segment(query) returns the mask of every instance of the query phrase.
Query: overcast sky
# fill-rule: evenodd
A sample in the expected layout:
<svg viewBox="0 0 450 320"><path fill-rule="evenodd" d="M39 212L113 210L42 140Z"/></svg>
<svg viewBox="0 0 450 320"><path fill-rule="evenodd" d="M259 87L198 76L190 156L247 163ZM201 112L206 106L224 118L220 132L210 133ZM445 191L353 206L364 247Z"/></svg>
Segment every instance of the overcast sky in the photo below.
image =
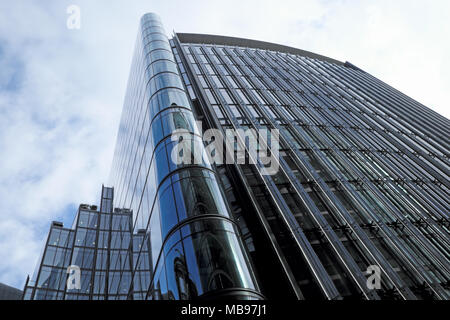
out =
<svg viewBox="0 0 450 320"><path fill-rule="evenodd" d="M27 275L33 272L51 221L58 220L70 226L79 203L98 204L102 182L107 183L139 19L146 11L160 14L169 36L173 31L216 34L255 39L283 44L315 52L343 61L349 61L449 118L450 60L449 22L450 2L446 0L420 1L405 0L349 1L343 0L243 1L197 1L193 0L173 1L115 1L107 0L3 1L0 6L0 281L22 289ZM70 30L66 28L67 7L73 4L81 8L81 30Z"/></svg>

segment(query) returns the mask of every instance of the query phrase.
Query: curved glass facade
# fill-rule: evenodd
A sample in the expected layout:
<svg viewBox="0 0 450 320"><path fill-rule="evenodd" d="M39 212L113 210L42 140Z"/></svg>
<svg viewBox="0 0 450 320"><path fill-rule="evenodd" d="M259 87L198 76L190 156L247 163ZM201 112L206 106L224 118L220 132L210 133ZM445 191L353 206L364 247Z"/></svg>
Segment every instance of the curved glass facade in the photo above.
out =
<svg viewBox="0 0 450 320"><path fill-rule="evenodd" d="M230 215L214 170L208 162L201 137L191 110L191 103L187 96L169 43L159 17L153 14L146 14L142 18L119 131L111 178L111 182L115 187L120 206L132 208L134 213L134 229L146 229L149 239L151 262L151 272L148 291L145 295L145 299L191 299L204 296L209 297L225 295L243 299L261 298L238 228ZM184 140L200 155L200 160L192 164L175 164L171 157L176 140L172 141L173 131L182 129L189 134ZM139 264L140 254L136 254L135 258Z"/></svg>

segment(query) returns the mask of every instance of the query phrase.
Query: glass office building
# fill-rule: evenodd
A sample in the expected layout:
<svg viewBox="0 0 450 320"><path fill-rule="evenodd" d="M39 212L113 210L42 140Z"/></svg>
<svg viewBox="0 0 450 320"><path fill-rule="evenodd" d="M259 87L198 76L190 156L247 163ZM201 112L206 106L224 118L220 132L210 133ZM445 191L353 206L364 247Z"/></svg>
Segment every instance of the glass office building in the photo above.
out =
<svg viewBox="0 0 450 320"><path fill-rule="evenodd" d="M144 299L217 299L226 297L236 299L450 299L449 161L450 121L351 64L294 48L254 40L199 34L176 33L168 40L158 15L146 13L141 20L117 140L110 181L114 188L116 206L131 209L129 234L134 238L128 252L131 267L122 270L113 298ZM244 151L243 160L250 160L252 143L246 140L258 130L267 130L271 136L278 132L277 171L267 175L266 165L260 161L238 161L240 151ZM210 146L220 133L225 137L231 128L236 133L231 151L225 144L223 153L231 153L234 162L214 162ZM194 161L174 162L174 155L187 156L176 147L180 142L192 147ZM269 140L256 137L257 149L270 145ZM378 284L375 288L368 283L376 275ZM179 129L190 134L181 136L175 134ZM204 134L214 128L215 136ZM35 298L39 290L36 285L33 290ZM92 292L88 297L100 297Z"/></svg>
<svg viewBox="0 0 450 320"><path fill-rule="evenodd" d="M149 238L152 266L152 273L146 298L151 299L193 299L199 297L206 299L229 297L240 299L262 299L248 253L245 248L238 225L233 217L220 184L219 175L209 161L203 146L202 135L195 121L192 102L186 91L174 54L159 17L153 14L147 14L142 17L135 49L111 173L111 181L116 191L116 205L133 209L133 230L145 229ZM177 164L170 159L178 141L173 139L172 132L183 129L189 134L184 143L189 143L198 155L194 164L183 163Z"/></svg>
<svg viewBox="0 0 450 320"><path fill-rule="evenodd" d="M132 235L132 212L127 209L113 208L113 188L102 187L101 206L81 204L71 228L64 227L62 223L56 221L52 222L45 246L32 277L27 279L23 296L23 300L122 300L127 299L131 285L131 270L138 270L140 275L145 271L147 277L138 280L135 286L137 294L141 293L140 287L141 281L149 278L149 262L148 247L142 239L144 232L138 230L136 234ZM137 266L133 264L133 254L140 251L143 245L141 263ZM73 276L76 271L73 267L79 268L79 283L76 287L76 280Z"/></svg>

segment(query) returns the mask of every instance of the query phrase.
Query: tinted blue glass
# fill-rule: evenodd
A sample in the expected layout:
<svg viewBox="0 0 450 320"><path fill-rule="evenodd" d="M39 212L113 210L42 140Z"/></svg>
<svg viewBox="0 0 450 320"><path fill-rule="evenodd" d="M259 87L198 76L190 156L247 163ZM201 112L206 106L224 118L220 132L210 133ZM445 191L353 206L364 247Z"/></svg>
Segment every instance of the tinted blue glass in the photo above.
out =
<svg viewBox="0 0 450 320"><path fill-rule="evenodd" d="M84 250L83 248L83 262L81 266L83 268L91 269L93 265L94 250L92 249L85 248Z"/></svg>
<svg viewBox="0 0 450 320"><path fill-rule="evenodd" d="M100 228L103 229L109 229L110 225L110 216L105 214L101 214L100 221Z"/></svg>
<svg viewBox="0 0 450 320"><path fill-rule="evenodd" d="M220 192L220 190L216 180L214 176L212 179L206 178L205 180L209 190L210 190L210 198L214 204L214 208L213 210L220 214L224 215L229 216L228 209L227 211L226 205ZM211 205L212 207L212 202Z"/></svg>
<svg viewBox="0 0 450 320"><path fill-rule="evenodd" d="M120 251L116 250L112 250L110 253L110 269L120 269Z"/></svg>
<svg viewBox="0 0 450 320"><path fill-rule="evenodd" d="M166 238L165 241L163 250L165 255L167 255L167 254L175 244L181 240L181 234L178 228L172 232L169 237Z"/></svg>
<svg viewBox="0 0 450 320"><path fill-rule="evenodd" d="M167 42L163 41L153 41L146 44L145 45L143 50L145 55L146 54L147 54L153 50L158 49L163 49L170 50L170 46Z"/></svg>
<svg viewBox="0 0 450 320"><path fill-rule="evenodd" d="M167 141L166 143L166 147L168 158L169 171L171 172L182 166L183 165L177 165L176 162L173 161L173 159L176 159L176 154L173 154L180 149L175 150L173 149L177 144L178 142Z"/></svg>
<svg viewBox="0 0 450 320"><path fill-rule="evenodd" d="M53 265L54 258L56 253L56 248L51 246L48 246L46 250L45 256L43 262L44 264L49 265Z"/></svg>
<svg viewBox="0 0 450 320"><path fill-rule="evenodd" d="M81 248L77 247L75 247L73 251L73 255L72 257L71 264L74 265L80 266L82 265L83 257L83 252Z"/></svg>
<svg viewBox="0 0 450 320"><path fill-rule="evenodd" d="M194 132L194 119L192 113L183 111L182 109L168 109L168 111L163 114L162 117L164 125L164 134L167 135L171 134L175 130L179 130L183 129L189 132Z"/></svg>
<svg viewBox="0 0 450 320"><path fill-rule="evenodd" d="M185 258L186 264L189 274L191 285L191 291L195 292L197 295L201 295L204 291L204 286L202 282L201 272L200 269L202 261L197 258L196 252L195 245L192 237L188 237L183 240L183 246L185 253Z"/></svg>
<svg viewBox="0 0 450 320"><path fill-rule="evenodd" d="M82 228L79 228L77 231L75 239L75 245L81 246L84 245L85 241L85 237L86 237L87 230Z"/></svg>
<svg viewBox="0 0 450 320"><path fill-rule="evenodd" d="M112 218L112 230L121 230L121 216L115 215Z"/></svg>
<svg viewBox="0 0 450 320"><path fill-rule="evenodd" d="M176 209L175 203L173 195L172 189L169 185L169 187L160 193L159 198L161 217L162 237L163 235L163 239L170 229L178 223L178 219Z"/></svg>
<svg viewBox="0 0 450 320"><path fill-rule="evenodd" d="M106 250L98 250L97 253L96 264L96 268L99 269L106 269L107 267L107 261L108 255Z"/></svg>
<svg viewBox="0 0 450 320"><path fill-rule="evenodd" d="M162 73L153 77L150 81L150 88L151 92L155 92L165 87L173 87L181 89L183 89L183 86L179 77L176 75L172 73Z"/></svg>
<svg viewBox="0 0 450 320"><path fill-rule="evenodd" d="M240 254L237 256L233 256L233 253L240 253L239 246L235 233L221 231L216 231L213 233L209 232L192 234L192 239L185 239L184 242L186 250L186 255L194 253L196 259L196 263L190 267L199 267L200 273L200 280L202 287L210 290L214 290L235 287L252 287L252 281L246 268L245 262ZM209 259L215 263L208 263L205 257L209 257ZM189 264L194 262L193 259L189 259L188 266L190 272Z"/></svg>
<svg viewBox="0 0 450 320"><path fill-rule="evenodd" d="M90 247L95 247L96 243L96 231L91 229L90 228L87 232L86 237L85 246Z"/></svg>
<svg viewBox="0 0 450 320"><path fill-rule="evenodd" d="M106 273L104 272L100 272L96 271L94 277L94 286L93 293L95 294L104 293L105 287L105 281Z"/></svg>
<svg viewBox="0 0 450 320"><path fill-rule="evenodd" d="M66 260L66 255L68 250L62 248L58 248L56 251L55 258L53 265L63 267L67 266L69 262L67 258Z"/></svg>
<svg viewBox="0 0 450 320"><path fill-rule="evenodd" d="M105 231L100 231L98 237L98 248L108 248L108 241L109 233Z"/></svg>
<svg viewBox="0 0 450 320"><path fill-rule="evenodd" d="M109 275L109 292L113 294L115 294L117 293L120 279L120 272L110 272Z"/></svg>
<svg viewBox="0 0 450 320"><path fill-rule="evenodd" d="M149 56L151 62L163 59L169 60L173 61L173 58L172 53L166 50L156 50L152 52L151 52Z"/></svg>
<svg viewBox="0 0 450 320"><path fill-rule="evenodd" d="M153 267L154 267L157 261L162 245L161 225L160 221L159 206L158 202L156 202L151 215L149 227L151 229L149 230L151 239L150 244L151 242L151 250Z"/></svg>
<svg viewBox="0 0 450 320"><path fill-rule="evenodd" d="M172 105L177 105L187 107L189 107L189 102L185 95L183 90L175 88L167 88L163 89L154 95L151 100L151 106L156 105L158 110L161 110L171 106Z"/></svg>
<svg viewBox="0 0 450 320"><path fill-rule="evenodd" d="M37 283L37 286L40 287L44 287L44 288L48 287L50 274L52 269L49 267L45 267L45 266L41 268L39 279Z"/></svg>
<svg viewBox="0 0 450 320"><path fill-rule="evenodd" d="M185 219L186 219L188 215L185 201L184 192L185 190L182 189L182 186L180 181L176 181L173 185L173 189L175 197L175 201L179 219L180 222Z"/></svg>
<svg viewBox="0 0 450 320"><path fill-rule="evenodd" d="M167 105L171 105L176 104L174 105L182 106L188 108L190 108L190 104L184 91L176 89L169 89L167 93L167 97L168 101Z"/></svg>
<svg viewBox="0 0 450 320"><path fill-rule="evenodd" d="M155 41L168 41L168 37L163 34L159 33L152 33L151 36L146 38L148 42Z"/></svg>
<svg viewBox="0 0 450 320"><path fill-rule="evenodd" d="M154 285L154 298L157 300L167 299L167 283L166 274L165 270L164 263L160 263L158 267L157 273L155 274Z"/></svg>
<svg viewBox="0 0 450 320"><path fill-rule="evenodd" d="M85 293L89 293L91 288L91 271L83 271L81 275L81 287L80 292ZM87 296L86 299L88 298Z"/></svg>
<svg viewBox="0 0 450 320"><path fill-rule="evenodd" d="M111 232L111 237L110 248L113 249L117 249L121 248L121 239L120 232L116 232L115 231Z"/></svg>
<svg viewBox="0 0 450 320"><path fill-rule="evenodd" d="M159 114L153 121L151 127L153 139L154 146L155 145L163 138L163 132L161 120Z"/></svg>
<svg viewBox="0 0 450 320"><path fill-rule="evenodd" d="M128 271L124 271L121 278L119 287L118 289L120 294L127 294L129 290L131 283L131 273ZM123 297L124 299L127 297Z"/></svg>
<svg viewBox="0 0 450 320"><path fill-rule="evenodd" d="M121 230L130 230L131 216L125 215L124 214L121 218Z"/></svg>
<svg viewBox="0 0 450 320"><path fill-rule="evenodd" d="M61 246L65 246L69 245L69 231L67 230L61 230L60 237L59 236L59 241L58 245Z"/></svg>
<svg viewBox="0 0 450 320"><path fill-rule="evenodd" d="M48 243L51 245L58 245L59 243L60 229L54 228L52 228L50 232L49 239Z"/></svg>
<svg viewBox="0 0 450 320"><path fill-rule="evenodd" d="M130 233L126 232L122 232L122 236L121 247L123 249L128 249L130 244L131 238Z"/></svg>
<svg viewBox="0 0 450 320"><path fill-rule="evenodd" d="M91 228L96 228L98 223L98 214L93 212L91 213L90 214L90 215L88 227Z"/></svg>
<svg viewBox="0 0 450 320"><path fill-rule="evenodd" d="M164 177L166 177L169 171L168 165L168 161L164 144L161 144L158 148L155 155L157 176L158 178L158 184L161 182Z"/></svg>
<svg viewBox="0 0 450 320"><path fill-rule="evenodd" d="M47 281L47 288L50 289L59 289L61 280L64 270L62 269L57 268L53 268L50 272L50 274ZM46 299L50 299L50 297L46 297Z"/></svg>
<svg viewBox="0 0 450 320"><path fill-rule="evenodd" d="M160 33L165 34L165 33L164 29L160 26L156 26L148 25L144 24L142 27L142 38L145 39L154 33Z"/></svg>
<svg viewBox="0 0 450 320"><path fill-rule="evenodd" d="M181 243L180 242L173 246L172 248L166 256L165 261L166 272L167 278L167 282L169 297L177 300L182 299L188 299L187 291L188 293L189 276L186 265L184 255L184 251Z"/></svg>
<svg viewBox="0 0 450 320"><path fill-rule="evenodd" d="M89 222L89 212L81 211L80 210L79 222L78 220L78 225L82 227L87 227Z"/></svg>
<svg viewBox="0 0 450 320"><path fill-rule="evenodd" d="M177 73L177 68L175 63L171 61L165 60L161 60L155 62L151 65L153 69L153 75L155 75L162 72L167 72L167 71L175 73Z"/></svg>

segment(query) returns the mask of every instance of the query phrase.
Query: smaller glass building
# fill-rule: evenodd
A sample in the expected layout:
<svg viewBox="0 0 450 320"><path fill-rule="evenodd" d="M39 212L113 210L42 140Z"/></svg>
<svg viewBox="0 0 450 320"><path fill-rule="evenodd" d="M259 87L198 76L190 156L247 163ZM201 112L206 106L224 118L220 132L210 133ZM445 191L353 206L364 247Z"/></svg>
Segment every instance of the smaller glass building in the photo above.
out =
<svg viewBox="0 0 450 320"><path fill-rule="evenodd" d="M54 221L51 225L45 247L32 278L28 278L25 287L23 300L84 300L125 299L129 296L131 285L132 254L137 250L132 244L131 223L132 211L125 209L113 209L113 188L102 187L102 195L100 208L94 205L80 204L72 228L65 228L62 223ZM144 263L147 247L144 241L139 241L144 245L141 263L139 267L137 289L141 287L150 274L149 263ZM73 275L78 267L80 276L79 288L75 287L76 281L74 277L74 289L68 288L67 284L69 277ZM134 239L141 239L145 235L139 234L134 235ZM145 277L142 272L146 272Z"/></svg>

